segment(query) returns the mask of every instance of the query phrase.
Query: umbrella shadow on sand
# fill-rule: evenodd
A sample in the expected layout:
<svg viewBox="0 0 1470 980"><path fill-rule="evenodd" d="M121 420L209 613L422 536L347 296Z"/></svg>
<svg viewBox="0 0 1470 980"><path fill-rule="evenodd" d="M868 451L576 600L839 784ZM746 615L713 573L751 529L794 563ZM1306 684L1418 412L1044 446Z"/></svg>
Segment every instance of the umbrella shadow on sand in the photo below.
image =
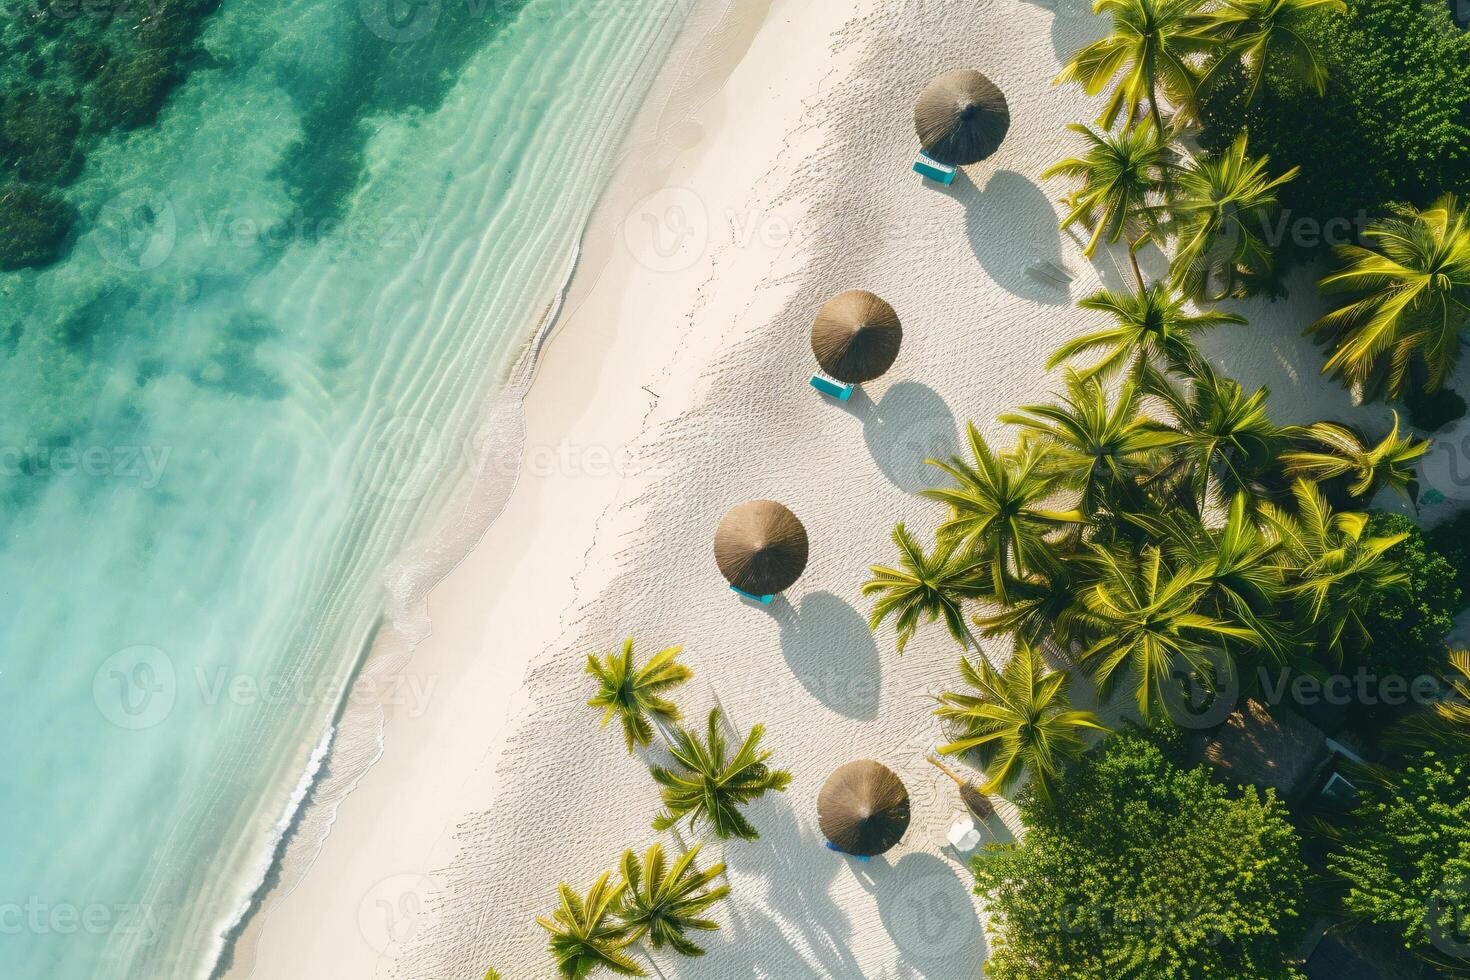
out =
<svg viewBox="0 0 1470 980"><path fill-rule="evenodd" d="M831 710L850 718L864 720L876 719L881 691L881 664L875 640L862 614L851 605L830 592L820 591L802 596L799 611L789 604L784 615L776 615L780 628L782 652L794 675L806 691Z"/></svg>
<svg viewBox="0 0 1470 980"><path fill-rule="evenodd" d="M1067 285L1049 278L1064 267L1058 216L1046 194L1034 183L1015 171L1002 170L991 175L982 190L969 183L970 192L959 195L966 207L966 230L971 247L984 270L997 285L1014 295L1040 303L1063 305L1070 303L1070 291Z"/></svg>
<svg viewBox="0 0 1470 980"><path fill-rule="evenodd" d="M1058 71L1082 48L1106 36L1110 32L1111 23L1108 17L1095 15L1088 0L1024 0L1030 5L1052 12L1053 16L1051 32L1053 49L1057 60Z"/></svg>
<svg viewBox="0 0 1470 980"><path fill-rule="evenodd" d="M972 884L941 858L925 853L910 853L893 865L878 857L868 865L850 864L856 877L876 899L881 922L901 953L900 966L912 972L903 975L935 980L968 980L981 975L987 948L984 933L971 897Z"/></svg>
<svg viewBox="0 0 1470 980"><path fill-rule="evenodd" d="M877 404L866 400L853 412L862 416L865 441L872 457L887 478L905 492L914 493L926 488L944 484L948 480L943 472L925 463L926 458L946 460L957 452L961 441L953 414L936 391L923 383L905 381L892 385Z"/></svg>

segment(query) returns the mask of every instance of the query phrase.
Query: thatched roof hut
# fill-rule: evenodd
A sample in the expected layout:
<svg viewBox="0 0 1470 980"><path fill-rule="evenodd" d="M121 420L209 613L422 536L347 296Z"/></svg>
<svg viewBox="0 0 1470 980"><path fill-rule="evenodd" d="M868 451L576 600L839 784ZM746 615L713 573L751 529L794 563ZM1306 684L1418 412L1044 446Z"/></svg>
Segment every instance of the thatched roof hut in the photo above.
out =
<svg viewBox="0 0 1470 980"><path fill-rule="evenodd" d="M1254 699L1249 699L1231 715L1205 746L1204 756L1227 780L1274 789L1283 800L1294 802L1304 797L1314 786L1330 755L1323 733L1296 714L1280 706L1270 710Z"/></svg>

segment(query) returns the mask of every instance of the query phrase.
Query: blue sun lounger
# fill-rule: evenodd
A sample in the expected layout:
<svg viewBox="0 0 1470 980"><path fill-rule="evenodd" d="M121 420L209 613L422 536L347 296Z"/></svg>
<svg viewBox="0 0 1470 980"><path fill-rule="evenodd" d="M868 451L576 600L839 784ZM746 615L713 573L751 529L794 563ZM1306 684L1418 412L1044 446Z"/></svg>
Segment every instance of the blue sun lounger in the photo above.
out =
<svg viewBox="0 0 1470 980"><path fill-rule="evenodd" d="M926 178L945 185L951 185L955 179L957 168L934 159L921 150L913 166L913 170Z"/></svg>
<svg viewBox="0 0 1470 980"><path fill-rule="evenodd" d="M770 605L773 601L775 595L765 595L761 596L752 594L744 591L732 585L730 590L742 597L764 605Z"/></svg>
<svg viewBox="0 0 1470 980"><path fill-rule="evenodd" d="M809 384L819 392L842 401L849 400L855 388L855 385L842 383L830 378L823 374L817 373L812 376Z"/></svg>
<svg viewBox="0 0 1470 980"><path fill-rule="evenodd" d="M825 845L828 849L845 856L866 864L872 859L868 856L851 855L843 851L828 840Z"/></svg>

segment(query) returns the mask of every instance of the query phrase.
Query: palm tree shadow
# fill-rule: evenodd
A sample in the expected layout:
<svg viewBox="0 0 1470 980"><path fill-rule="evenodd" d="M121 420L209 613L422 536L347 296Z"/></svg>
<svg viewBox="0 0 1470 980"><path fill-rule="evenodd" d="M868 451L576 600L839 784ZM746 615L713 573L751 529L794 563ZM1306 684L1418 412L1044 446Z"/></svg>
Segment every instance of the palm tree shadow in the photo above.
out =
<svg viewBox="0 0 1470 980"><path fill-rule="evenodd" d="M848 603L832 593L823 591L804 595L798 614L780 620L782 652L794 675L810 694L833 711L853 719L870 720L877 717L881 691L881 663L875 641L864 617Z"/></svg>
<svg viewBox="0 0 1470 980"><path fill-rule="evenodd" d="M726 848L726 860L738 902L732 902L732 929L717 934L699 965L700 975L714 977L770 976L795 978L814 975L813 964L819 967L815 975L858 979L866 975L852 954L852 928L843 910L830 898L829 887L843 867L843 859L826 848L822 839L805 831L785 801L763 803L752 817L763 835L755 842L730 841ZM740 915L739 907L757 909L753 915Z"/></svg>
<svg viewBox="0 0 1470 980"><path fill-rule="evenodd" d="M991 176L984 189L965 196L967 234L971 247L984 270L997 285L1014 295L1040 303L1063 305L1070 302L1070 290L1067 284L1052 281L1042 269L1047 265L1063 268L1059 218L1046 194L1033 182L1015 171L1001 170Z"/></svg>
<svg viewBox="0 0 1470 980"><path fill-rule="evenodd" d="M1025 0L1023 1L1054 13L1051 31L1052 43L1059 69L1068 62L1078 50L1106 36L1110 30L1110 21L1108 17L1095 15L1086 0Z"/></svg>
<svg viewBox="0 0 1470 980"><path fill-rule="evenodd" d="M881 922L901 953L900 965L910 971L907 975L934 980L966 980L981 975L988 945L971 896L971 887L950 864L932 854L911 853L894 865L875 861L856 876L875 897Z"/></svg>
<svg viewBox="0 0 1470 980"><path fill-rule="evenodd" d="M899 382L888 389L881 401L863 416L864 438L870 453L884 475L903 491L911 493L942 483L945 478L942 472L925 463L926 459L946 459L958 451L959 437L954 417L944 400L932 388L917 382Z"/></svg>

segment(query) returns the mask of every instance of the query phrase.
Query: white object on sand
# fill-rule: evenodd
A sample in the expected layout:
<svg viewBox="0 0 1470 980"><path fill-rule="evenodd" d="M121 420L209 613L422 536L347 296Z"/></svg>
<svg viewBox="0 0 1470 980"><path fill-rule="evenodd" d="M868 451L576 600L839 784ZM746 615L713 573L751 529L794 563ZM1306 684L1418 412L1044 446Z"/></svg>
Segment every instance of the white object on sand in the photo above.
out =
<svg viewBox="0 0 1470 980"><path fill-rule="evenodd" d="M951 827L948 834L948 842L961 852L970 852L979 844L982 835L976 827L972 819L966 818L956 821Z"/></svg>

